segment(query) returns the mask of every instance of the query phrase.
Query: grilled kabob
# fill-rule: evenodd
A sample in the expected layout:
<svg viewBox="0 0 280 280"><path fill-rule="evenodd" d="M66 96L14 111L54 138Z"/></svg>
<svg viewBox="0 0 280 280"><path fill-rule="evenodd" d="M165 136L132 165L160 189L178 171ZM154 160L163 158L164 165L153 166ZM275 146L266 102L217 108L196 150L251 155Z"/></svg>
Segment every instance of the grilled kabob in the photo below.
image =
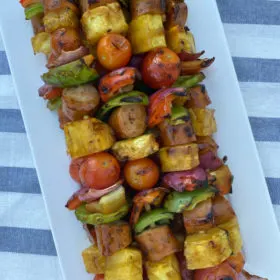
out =
<svg viewBox="0 0 280 280"><path fill-rule="evenodd" d="M58 109L61 125L65 134L67 151L71 158L69 173L81 188L67 201L66 208L74 211L78 220L82 222L92 244L82 254L87 272L96 274L94 280L140 280L144 279L157 280L262 279L251 275L243 270L245 261L241 252L242 242L236 215L225 195L230 193L233 178L230 169L218 155L218 146L212 136L217 131L213 110L207 107L211 102L206 89L201 83L205 77L201 70L211 64L215 59L199 59L204 52L196 53L193 35L185 26L189 10L185 3L177 0L149 1L80 0L80 10L74 1L60 0L22 1L27 18L32 20L35 36L32 40L34 51L47 54L49 71L41 77L46 84L39 90L41 96L49 100L48 108Z"/></svg>

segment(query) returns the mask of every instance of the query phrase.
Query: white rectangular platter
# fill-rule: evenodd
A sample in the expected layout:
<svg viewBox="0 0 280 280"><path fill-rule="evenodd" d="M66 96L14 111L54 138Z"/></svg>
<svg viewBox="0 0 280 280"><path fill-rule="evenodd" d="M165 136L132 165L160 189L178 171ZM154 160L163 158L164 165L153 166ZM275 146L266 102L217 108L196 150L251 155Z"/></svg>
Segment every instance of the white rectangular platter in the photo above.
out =
<svg viewBox="0 0 280 280"><path fill-rule="evenodd" d="M244 250L247 261L246 268L252 273L274 280L280 280L280 237L271 202L249 123L231 58L228 48L215 0L188 0L189 16L188 25L195 36L198 51L205 49L208 57L215 56L217 61L205 72L207 77L205 83L213 103L212 107L216 109L216 117L218 128L216 136L217 141L220 146L220 154L228 156L230 166L235 178L231 200L238 215L244 242ZM45 57L33 55L30 39L33 35L31 24L25 20L23 10L17 0L1 1L0 18L2 34L21 109L46 206L64 278L68 280L91 280L92 276L85 272L80 252L89 245L85 234L80 224L75 218L74 214L63 207L66 201L77 187L68 174L69 158L67 158L63 132L59 128L56 115L47 109L44 101L38 97L37 90L42 84L40 76L45 70Z"/></svg>

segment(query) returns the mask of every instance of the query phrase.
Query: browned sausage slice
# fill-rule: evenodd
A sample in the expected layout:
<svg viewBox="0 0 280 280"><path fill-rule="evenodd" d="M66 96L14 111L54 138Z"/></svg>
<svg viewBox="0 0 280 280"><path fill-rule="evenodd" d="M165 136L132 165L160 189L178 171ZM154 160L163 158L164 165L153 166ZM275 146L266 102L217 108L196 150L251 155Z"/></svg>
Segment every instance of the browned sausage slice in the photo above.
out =
<svg viewBox="0 0 280 280"><path fill-rule="evenodd" d="M114 110L110 117L109 122L110 126L112 127L115 132L117 137L121 139L130 138L136 137L141 135L145 132L146 126L146 115L145 106L138 104L122 106Z"/></svg>

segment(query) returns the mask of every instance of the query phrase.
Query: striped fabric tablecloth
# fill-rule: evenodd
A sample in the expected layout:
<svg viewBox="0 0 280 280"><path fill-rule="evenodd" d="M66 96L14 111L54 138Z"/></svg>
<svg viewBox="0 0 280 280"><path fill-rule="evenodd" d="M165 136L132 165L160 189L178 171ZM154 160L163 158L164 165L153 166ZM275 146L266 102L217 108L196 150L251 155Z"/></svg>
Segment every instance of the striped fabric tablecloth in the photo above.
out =
<svg viewBox="0 0 280 280"><path fill-rule="evenodd" d="M0 280L57 280L62 279L57 257L44 206L23 123L15 94L12 80L2 41L0 36L0 261ZM277 219L280 225L280 72L280 1L260 0L217 0L231 52L260 156Z"/></svg>

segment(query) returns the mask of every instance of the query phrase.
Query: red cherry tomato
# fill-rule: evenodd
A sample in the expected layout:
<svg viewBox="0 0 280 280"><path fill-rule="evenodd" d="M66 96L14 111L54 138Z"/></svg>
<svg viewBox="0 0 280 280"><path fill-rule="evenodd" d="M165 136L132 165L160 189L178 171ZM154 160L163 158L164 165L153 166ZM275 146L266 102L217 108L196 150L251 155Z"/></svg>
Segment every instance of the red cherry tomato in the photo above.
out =
<svg viewBox="0 0 280 280"><path fill-rule="evenodd" d="M98 43L97 48L97 56L100 63L103 67L110 70L114 70L127 65L130 60L132 53L131 45L129 41L123 36L118 34L108 34L101 38Z"/></svg>
<svg viewBox="0 0 280 280"><path fill-rule="evenodd" d="M97 153L92 155L85 160L81 165L79 172L81 183L85 186L96 189L104 189L112 185L118 181L120 174L120 166L118 162L115 157L110 154L105 152L100 152L102 153Z"/></svg>
<svg viewBox="0 0 280 280"><path fill-rule="evenodd" d="M127 182L133 189L138 190L143 190L152 188L157 182L159 178L159 169L158 167L151 159L147 158L142 158L144 159L140 159L127 162L124 168L124 175Z"/></svg>
<svg viewBox="0 0 280 280"><path fill-rule="evenodd" d="M196 270L194 273L194 280L220 280L227 279L238 280L238 273L226 262L223 263L217 266L211 268Z"/></svg>
<svg viewBox="0 0 280 280"><path fill-rule="evenodd" d="M144 83L154 89L167 88L169 87L176 81L180 74L180 59L176 53L167 48L163 47L164 48L158 48L148 53L144 59L142 65L142 75Z"/></svg>

